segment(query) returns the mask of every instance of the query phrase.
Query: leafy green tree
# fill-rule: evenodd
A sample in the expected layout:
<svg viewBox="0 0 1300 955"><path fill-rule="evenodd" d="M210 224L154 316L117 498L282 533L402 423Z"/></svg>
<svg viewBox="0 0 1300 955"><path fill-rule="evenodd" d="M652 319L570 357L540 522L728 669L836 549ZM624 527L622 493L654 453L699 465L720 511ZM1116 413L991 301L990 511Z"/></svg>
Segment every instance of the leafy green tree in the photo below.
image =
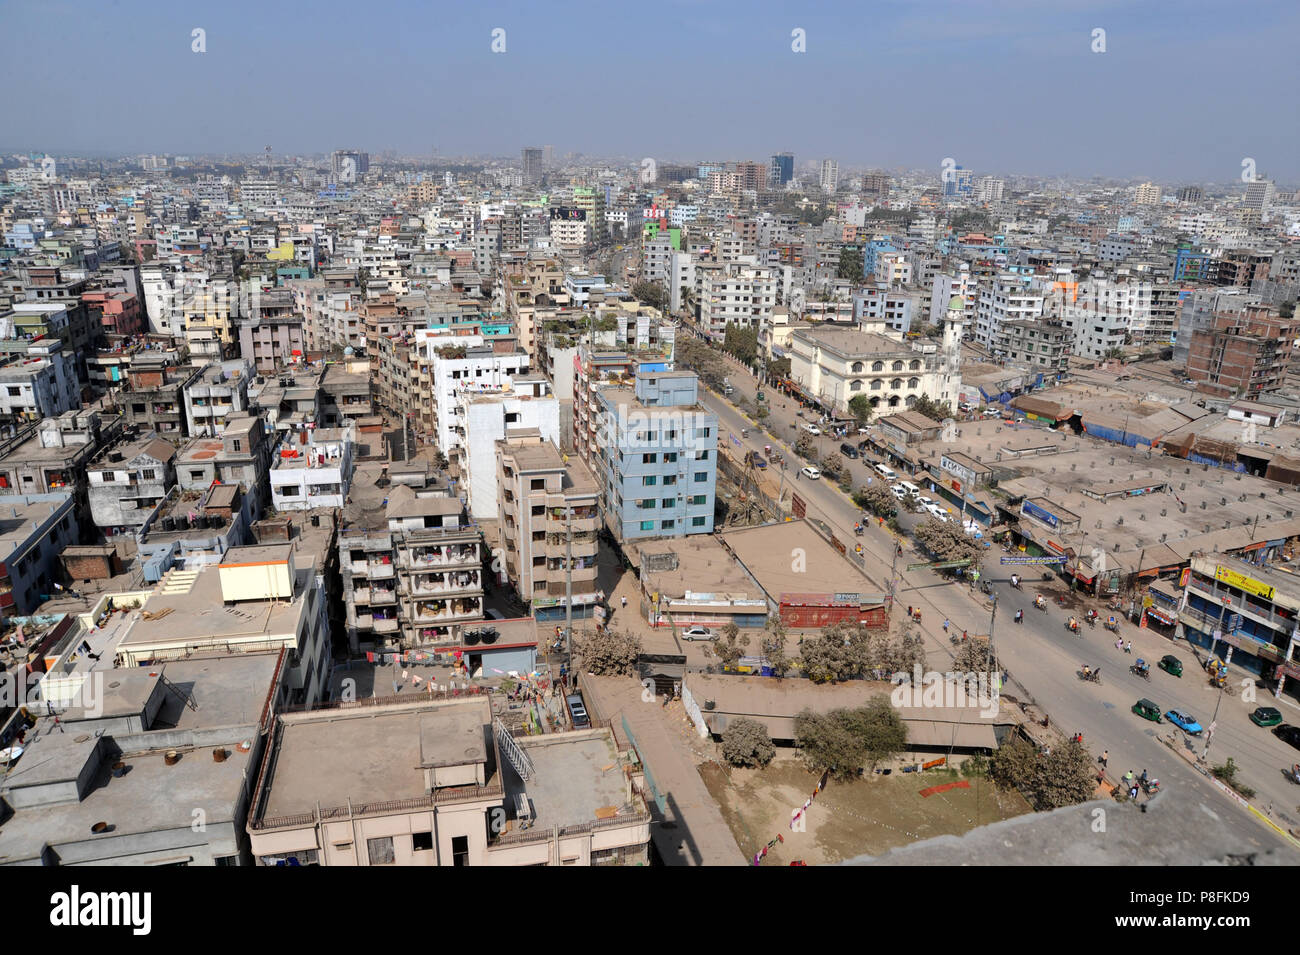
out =
<svg viewBox="0 0 1300 955"><path fill-rule="evenodd" d="M828 770L835 779L851 779L857 777L865 766L870 768L902 751L906 744L906 726L886 696L872 697L865 706L853 709L837 709L821 714L806 709L795 717L796 741L809 768L816 772Z"/></svg>
<svg viewBox="0 0 1300 955"><path fill-rule="evenodd" d="M847 246L842 247L837 269L837 278L857 281L863 276L863 251L859 246Z"/></svg>
<svg viewBox="0 0 1300 955"><path fill-rule="evenodd" d="M794 452L799 456L806 459L811 459L817 451L809 435L805 433L800 435L793 448Z"/></svg>
<svg viewBox="0 0 1300 955"><path fill-rule="evenodd" d="M787 632L785 627L778 617L769 617L765 634L761 637L760 647L763 658L767 660L774 674L780 679L790 668L792 662L787 651Z"/></svg>
<svg viewBox="0 0 1300 955"><path fill-rule="evenodd" d="M838 453L833 452L824 458L821 463L821 470L828 475L835 477L841 475L845 469L845 463L843 457Z"/></svg>
<svg viewBox="0 0 1300 955"><path fill-rule="evenodd" d="M857 421L860 426L864 426L871 420L874 410L870 402L870 398L865 395L855 395L848 403L848 409Z"/></svg>
<svg viewBox="0 0 1300 955"><path fill-rule="evenodd" d="M917 412L938 422L952 417L951 405L946 402L940 402L927 396L922 396L912 405L911 410Z"/></svg>
<svg viewBox="0 0 1300 955"><path fill-rule="evenodd" d="M758 355L757 330L752 327L736 325L730 322L726 327L724 337L723 348L743 363L747 365L752 365L757 361Z"/></svg>
<svg viewBox="0 0 1300 955"><path fill-rule="evenodd" d="M815 683L841 681L862 675L866 670L871 658L868 633L865 629L852 624L840 624L823 629L818 635L803 637L799 643L799 658L802 671Z"/></svg>
<svg viewBox="0 0 1300 955"><path fill-rule="evenodd" d="M868 511L877 516L887 518L895 516L898 511L898 500L890 491L887 485L880 481L873 481L872 484L862 486L853 495L854 503L860 508Z"/></svg>
<svg viewBox="0 0 1300 955"><path fill-rule="evenodd" d="M643 652L640 638L626 632L606 630L600 633L587 634L574 641L575 650L587 672L597 675L635 675L638 656Z"/></svg>
<svg viewBox="0 0 1300 955"><path fill-rule="evenodd" d="M1090 754L1082 745L1072 740L1050 747L1050 752L1042 752L1030 741L1019 738L997 749L990 762L989 777L996 785L1019 790L1036 810L1048 810L1081 803L1091 799L1097 788L1097 781Z"/></svg>
<svg viewBox="0 0 1300 955"><path fill-rule="evenodd" d="M661 284L642 281L634 284L631 289L632 295L640 302L660 310L665 309L669 303L667 293Z"/></svg>
<svg viewBox="0 0 1300 955"><path fill-rule="evenodd" d="M985 550L979 543L965 533L959 524L954 521L943 522L929 517L915 528L914 537L936 561L955 561L969 558L973 561L964 571L967 575L973 570L978 570Z"/></svg>
<svg viewBox="0 0 1300 955"><path fill-rule="evenodd" d="M783 358L775 358L767 364L767 369L769 377L774 378L788 378L791 372L791 362L789 358L781 357Z"/></svg>
<svg viewBox="0 0 1300 955"><path fill-rule="evenodd" d="M734 669L750 645L750 639L748 635L741 635L738 626L733 622L729 622L722 629L718 640L712 642L708 649L711 654L718 658L724 668Z"/></svg>
<svg viewBox="0 0 1300 955"><path fill-rule="evenodd" d="M748 718L743 718L730 723L722 734L722 755L733 766L754 768L768 765L775 756L775 748L765 727L756 721Z"/></svg>

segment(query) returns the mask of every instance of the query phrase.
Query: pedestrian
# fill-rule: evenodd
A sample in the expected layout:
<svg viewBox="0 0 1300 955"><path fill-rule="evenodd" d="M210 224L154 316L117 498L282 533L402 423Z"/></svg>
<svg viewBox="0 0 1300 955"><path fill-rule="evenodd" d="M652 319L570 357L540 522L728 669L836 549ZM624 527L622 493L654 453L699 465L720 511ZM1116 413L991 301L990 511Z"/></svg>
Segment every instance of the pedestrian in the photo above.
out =
<svg viewBox="0 0 1300 955"><path fill-rule="evenodd" d="M1107 767L1109 755L1107 750L1103 750L1103 754L1101 756L1100 761L1104 769Z"/></svg>
<svg viewBox="0 0 1300 955"><path fill-rule="evenodd" d="M1132 654L1132 645L1131 640L1125 645L1125 654Z"/></svg>
<svg viewBox="0 0 1300 955"><path fill-rule="evenodd" d="M1115 645L1117 650L1122 649L1123 645L1123 640L1118 638Z"/></svg>
<svg viewBox="0 0 1300 955"><path fill-rule="evenodd" d="M625 595L621 597L621 607L625 609L627 605L627 599Z"/></svg>
<svg viewBox="0 0 1300 955"><path fill-rule="evenodd" d="M964 643L968 640L968 634L967 630L964 629L962 635L962 639Z"/></svg>
<svg viewBox="0 0 1300 955"><path fill-rule="evenodd" d="M913 607L909 604L907 611L909 619L913 618L914 614L913 611Z"/></svg>
<svg viewBox="0 0 1300 955"><path fill-rule="evenodd" d="M945 633L947 633L949 630L950 623L948 619L945 619L942 626Z"/></svg>

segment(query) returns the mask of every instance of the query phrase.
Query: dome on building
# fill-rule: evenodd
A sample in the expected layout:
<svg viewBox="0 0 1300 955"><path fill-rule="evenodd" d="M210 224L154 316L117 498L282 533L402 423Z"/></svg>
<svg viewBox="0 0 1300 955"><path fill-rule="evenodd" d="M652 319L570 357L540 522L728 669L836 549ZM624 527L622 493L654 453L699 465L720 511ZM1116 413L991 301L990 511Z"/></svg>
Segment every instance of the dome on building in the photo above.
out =
<svg viewBox="0 0 1300 955"><path fill-rule="evenodd" d="M349 356L353 355L355 351L352 346L346 346L343 351L344 356Z"/></svg>
<svg viewBox="0 0 1300 955"><path fill-rule="evenodd" d="M965 301L963 297L959 295L954 295L950 300L947 307L949 311L963 311L965 308Z"/></svg>

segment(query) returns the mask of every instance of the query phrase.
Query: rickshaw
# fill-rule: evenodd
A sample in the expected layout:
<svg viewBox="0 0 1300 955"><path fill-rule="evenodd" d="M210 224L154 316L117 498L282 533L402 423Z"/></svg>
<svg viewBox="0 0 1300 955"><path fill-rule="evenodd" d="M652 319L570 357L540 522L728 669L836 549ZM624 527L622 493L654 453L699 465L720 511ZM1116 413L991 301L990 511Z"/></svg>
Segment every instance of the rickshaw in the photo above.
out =
<svg viewBox="0 0 1300 955"><path fill-rule="evenodd" d="M1104 625L1106 630L1111 632L1118 633L1119 626L1117 618L1113 615L1110 615Z"/></svg>
<svg viewBox="0 0 1300 955"><path fill-rule="evenodd" d="M1143 698L1138 700L1132 708L1132 712L1143 718L1156 723L1161 723L1162 719L1160 709L1155 703L1147 699Z"/></svg>
<svg viewBox="0 0 1300 955"><path fill-rule="evenodd" d="M1138 658L1134 665L1130 666L1130 671L1136 675L1141 677L1149 682L1150 680L1149 664L1143 658Z"/></svg>
<svg viewBox="0 0 1300 955"><path fill-rule="evenodd" d="M1181 661L1178 657L1171 655L1164 655L1158 663L1159 667L1168 673L1176 677L1181 677L1183 672L1183 665Z"/></svg>

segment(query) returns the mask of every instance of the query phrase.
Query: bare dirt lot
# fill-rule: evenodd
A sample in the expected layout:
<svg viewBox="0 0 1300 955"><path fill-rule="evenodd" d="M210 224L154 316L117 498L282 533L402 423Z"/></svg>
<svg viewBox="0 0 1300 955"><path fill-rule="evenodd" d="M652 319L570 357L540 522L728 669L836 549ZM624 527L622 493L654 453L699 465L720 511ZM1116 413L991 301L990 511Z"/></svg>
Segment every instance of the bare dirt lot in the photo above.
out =
<svg viewBox="0 0 1300 955"><path fill-rule="evenodd" d="M763 865L787 865L796 860L810 865L832 863L864 854L877 855L898 846L944 834L960 834L979 826L1031 811L1018 793L997 792L987 780L943 771L870 777L849 782L832 781L805 812L805 832L790 829L791 813L809 798L820 777L808 771L796 756L778 752L777 760L764 770L729 769L715 762L699 767L706 785L718 804L740 848L750 858L779 833L786 840L768 853ZM923 789L966 780L970 786L922 797Z"/></svg>

